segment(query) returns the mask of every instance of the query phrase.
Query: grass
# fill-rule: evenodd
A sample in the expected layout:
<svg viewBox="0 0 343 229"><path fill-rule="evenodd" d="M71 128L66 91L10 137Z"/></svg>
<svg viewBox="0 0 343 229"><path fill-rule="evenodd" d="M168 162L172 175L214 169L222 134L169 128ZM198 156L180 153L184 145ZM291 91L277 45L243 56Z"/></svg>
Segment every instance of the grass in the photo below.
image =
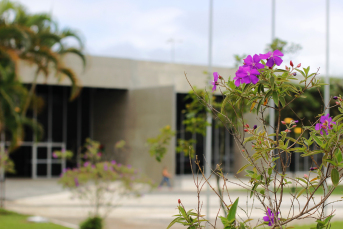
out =
<svg viewBox="0 0 343 229"><path fill-rule="evenodd" d="M286 194L291 193L298 192L303 189L303 187L299 187L299 185L296 189L288 186L284 187L284 193ZM343 196L343 185L338 185L332 193L332 195L339 195ZM323 193L323 188L321 187L314 193L317 195L322 195ZM243 192L247 192L247 190L243 189L238 189L234 191ZM310 187L309 190L311 192L313 192L314 188ZM263 189L259 188L258 187L257 191L261 191ZM306 195L306 191L305 193L304 191L302 195ZM280 190L279 188L278 193L280 193L281 189ZM331 187L332 186L329 186L329 191Z"/></svg>
<svg viewBox="0 0 343 229"><path fill-rule="evenodd" d="M330 229L342 229L343 227L343 221L335 221L337 222L332 222L331 225ZM295 227L292 229L311 229L309 228L314 227L315 229L316 224L312 224L308 225L296 225L292 226Z"/></svg>
<svg viewBox="0 0 343 229"><path fill-rule="evenodd" d="M66 229L68 228L62 226L50 223L37 223L27 222L28 215L24 215L2 209L0 209L0 228L3 229L54 229Z"/></svg>

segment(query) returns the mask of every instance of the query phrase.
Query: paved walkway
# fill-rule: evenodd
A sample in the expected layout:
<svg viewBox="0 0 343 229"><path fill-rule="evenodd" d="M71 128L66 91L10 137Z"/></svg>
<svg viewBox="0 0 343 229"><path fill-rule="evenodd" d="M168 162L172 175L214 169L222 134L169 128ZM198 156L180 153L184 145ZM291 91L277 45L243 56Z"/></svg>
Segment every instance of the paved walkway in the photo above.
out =
<svg viewBox="0 0 343 229"><path fill-rule="evenodd" d="M176 177L175 186L172 191L166 188L148 193L140 198L123 199L120 207L114 208L106 220L106 229L120 228L131 229L163 229L173 220L172 216L178 213L176 208L178 198L182 201L187 210L197 208L197 197L193 181L191 177ZM47 217L54 220L70 223L70 228L77 228L77 226L88 214L91 209L88 205L76 199L71 199L71 194L67 191L61 189L56 180L52 179L48 180L35 180L9 179L6 183L6 198L7 196L6 208L22 213ZM238 187L231 185L229 187L232 199L240 198L240 206L245 208L247 203L250 207L253 204L245 193L234 191ZM213 222L218 213L219 205L218 197L212 193L210 197L210 216ZM250 213L252 218L257 219L261 219L264 214L259 203L254 202L254 211ZM339 216L343 214L343 204L340 202L334 205L336 211L335 215ZM285 201L283 206L284 210L290 207L290 196L285 196ZM200 200L206 202L205 189ZM176 225L171 228L178 229L185 228L180 226ZM337 196L329 200L341 199ZM301 205L306 199L300 199ZM205 214L206 210L204 206L202 213ZM238 213L243 216L243 210ZM212 184L216 185L214 179ZM224 199L228 202L228 197Z"/></svg>

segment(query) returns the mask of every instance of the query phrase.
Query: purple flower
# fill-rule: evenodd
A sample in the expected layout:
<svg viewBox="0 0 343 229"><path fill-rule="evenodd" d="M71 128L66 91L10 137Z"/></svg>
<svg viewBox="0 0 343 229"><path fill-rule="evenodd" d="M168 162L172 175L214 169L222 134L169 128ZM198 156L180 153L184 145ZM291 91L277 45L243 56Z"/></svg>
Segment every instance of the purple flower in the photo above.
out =
<svg viewBox="0 0 343 229"><path fill-rule="evenodd" d="M280 66L283 61L283 60L279 57L284 55L281 51L277 50L274 50L276 51L265 53L267 54L260 54L260 58L263 59L267 59L267 61L266 66L271 67L273 67L275 63L278 66Z"/></svg>
<svg viewBox="0 0 343 229"><path fill-rule="evenodd" d="M52 155L53 158L57 158L58 157L56 153L57 152L53 152Z"/></svg>
<svg viewBox="0 0 343 229"><path fill-rule="evenodd" d="M254 125L253 127L254 131L257 127L257 125Z"/></svg>
<svg viewBox="0 0 343 229"><path fill-rule="evenodd" d="M336 100L339 98L336 96L334 96L333 99Z"/></svg>
<svg viewBox="0 0 343 229"><path fill-rule="evenodd" d="M84 167L85 167L89 166L90 162L88 161L84 163Z"/></svg>
<svg viewBox="0 0 343 229"><path fill-rule="evenodd" d="M313 171L318 169L318 167L310 167L310 171Z"/></svg>
<svg viewBox="0 0 343 229"><path fill-rule="evenodd" d="M256 53L253 57L250 55L246 56L248 57L244 59L244 64L245 66L249 66L253 69L259 69L264 68L264 65L260 63L259 63L261 59L262 58L258 55Z"/></svg>
<svg viewBox="0 0 343 229"><path fill-rule="evenodd" d="M250 66L240 66L236 73L236 77L232 79L235 80L235 85L238 87L241 85L239 84L246 83L246 84L251 83L256 84L259 80L257 76L255 76L260 74L258 70L250 68Z"/></svg>
<svg viewBox="0 0 343 229"><path fill-rule="evenodd" d="M294 71L293 76L296 76L298 74L295 72Z"/></svg>
<svg viewBox="0 0 343 229"><path fill-rule="evenodd" d="M104 164L104 171L107 171L108 169L108 168L107 164Z"/></svg>
<svg viewBox="0 0 343 229"><path fill-rule="evenodd" d="M79 182L77 177L75 177L74 180L75 186L78 187L79 186Z"/></svg>
<svg viewBox="0 0 343 229"><path fill-rule="evenodd" d="M214 79L215 80L210 83L213 85L212 92L216 90L217 83L219 76L218 72L213 72Z"/></svg>
<svg viewBox="0 0 343 229"><path fill-rule="evenodd" d="M268 226L272 226L274 223L274 215L270 209L268 207L268 211L266 213L267 216L264 216L263 219L265 222L268 222Z"/></svg>
<svg viewBox="0 0 343 229"><path fill-rule="evenodd" d="M132 166L131 165L127 165L127 168L130 169L131 169Z"/></svg>
<svg viewBox="0 0 343 229"><path fill-rule="evenodd" d="M92 165L91 168L94 169L96 168L95 165Z"/></svg>
<svg viewBox="0 0 343 229"><path fill-rule="evenodd" d="M323 129L325 132L327 136L328 134L328 129L332 129L334 123L335 125L336 123L337 122L332 122L332 118L328 116L330 115L328 114L323 116L320 119L320 123L317 123L315 127L315 130L320 130L320 134L323 135Z"/></svg>
<svg viewBox="0 0 343 229"><path fill-rule="evenodd" d="M115 165L116 163L115 159L114 161L113 159L111 162L112 165Z"/></svg>

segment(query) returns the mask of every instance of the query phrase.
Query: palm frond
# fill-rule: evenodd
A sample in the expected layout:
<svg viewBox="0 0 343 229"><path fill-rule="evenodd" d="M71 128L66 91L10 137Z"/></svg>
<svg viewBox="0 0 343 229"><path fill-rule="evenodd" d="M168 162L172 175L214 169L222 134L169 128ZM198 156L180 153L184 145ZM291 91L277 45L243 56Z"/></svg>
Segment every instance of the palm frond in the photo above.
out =
<svg viewBox="0 0 343 229"><path fill-rule="evenodd" d="M83 63L83 67L85 70L86 62L86 57L79 49L73 48L70 48L63 50L60 52L63 56L63 54L72 53L80 57Z"/></svg>
<svg viewBox="0 0 343 229"><path fill-rule="evenodd" d="M69 100L70 98L70 101L74 100L80 93L81 91L81 87L79 83L79 81L76 75L72 69L68 68L59 68L58 71L59 72L64 75L68 77L70 80L72 84L71 86L72 86L71 94Z"/></svg>
<svg viewBox="0 0 343 229"><path fill-rule="evenodd" d="M84 42L79 33L71 29L67 28L66 28L62 30L60 36L63 38L71 37L76 39L78 41L81 51L84 47Z"/></svg>

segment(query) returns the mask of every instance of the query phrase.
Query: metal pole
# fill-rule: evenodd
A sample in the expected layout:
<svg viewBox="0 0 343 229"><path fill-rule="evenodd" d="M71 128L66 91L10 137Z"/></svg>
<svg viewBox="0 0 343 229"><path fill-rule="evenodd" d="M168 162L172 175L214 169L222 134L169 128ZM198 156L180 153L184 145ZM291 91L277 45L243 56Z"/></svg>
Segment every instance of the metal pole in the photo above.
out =
<svg viewBox="0 0 343 229"><path fill-rule="evenodd" d="M268 134L270 134L274 133L274 129L273 129L275 122L275 110L273 109L275 106L273 99L271 98L269 102L269 107L270 105L269 112L269 118L270 124ZM272 34L271 39L272 37L272 43L275 38L275 0L272 0ZM273 136L270 138L274 140L274 136Z"/></svg>
<svg viewBox="0 0 343 229"><path fill-rule="evenodd" d="M210 125L206 127L206 158L205 171L205 175L208 179L209 178L211 173L212 155L212 117L211 112L207 112L207 121ZM210 3L209 10L209 36L208 57L208 73L211 77L212 69L212 18L213 4L213 0L210 0L209 3ZM210 189L209 185L207 185L206 196L206 216L209 221L210 219ZM207 229L209 226L207 223L206 225Z"/></svg>
<svg viewBox="0 0 343 229"><path fill-rule="evenodd" d="M329 68L329 0L326 0L326 70L325 83L328 85L325 85L324 90L324 104L325 114L329 114L329 108L328 110L329 104L330 95L330 91ZM325 181L324 186L324 193L326 194L328 191L327 183ZM323 204L324 210L323 208L324 217L326 214L326 210L325 205L327 202L326 200ZM328 162L326 168L328 168ZM327 109L325 109L326 107L327 105Z"/></svg>

